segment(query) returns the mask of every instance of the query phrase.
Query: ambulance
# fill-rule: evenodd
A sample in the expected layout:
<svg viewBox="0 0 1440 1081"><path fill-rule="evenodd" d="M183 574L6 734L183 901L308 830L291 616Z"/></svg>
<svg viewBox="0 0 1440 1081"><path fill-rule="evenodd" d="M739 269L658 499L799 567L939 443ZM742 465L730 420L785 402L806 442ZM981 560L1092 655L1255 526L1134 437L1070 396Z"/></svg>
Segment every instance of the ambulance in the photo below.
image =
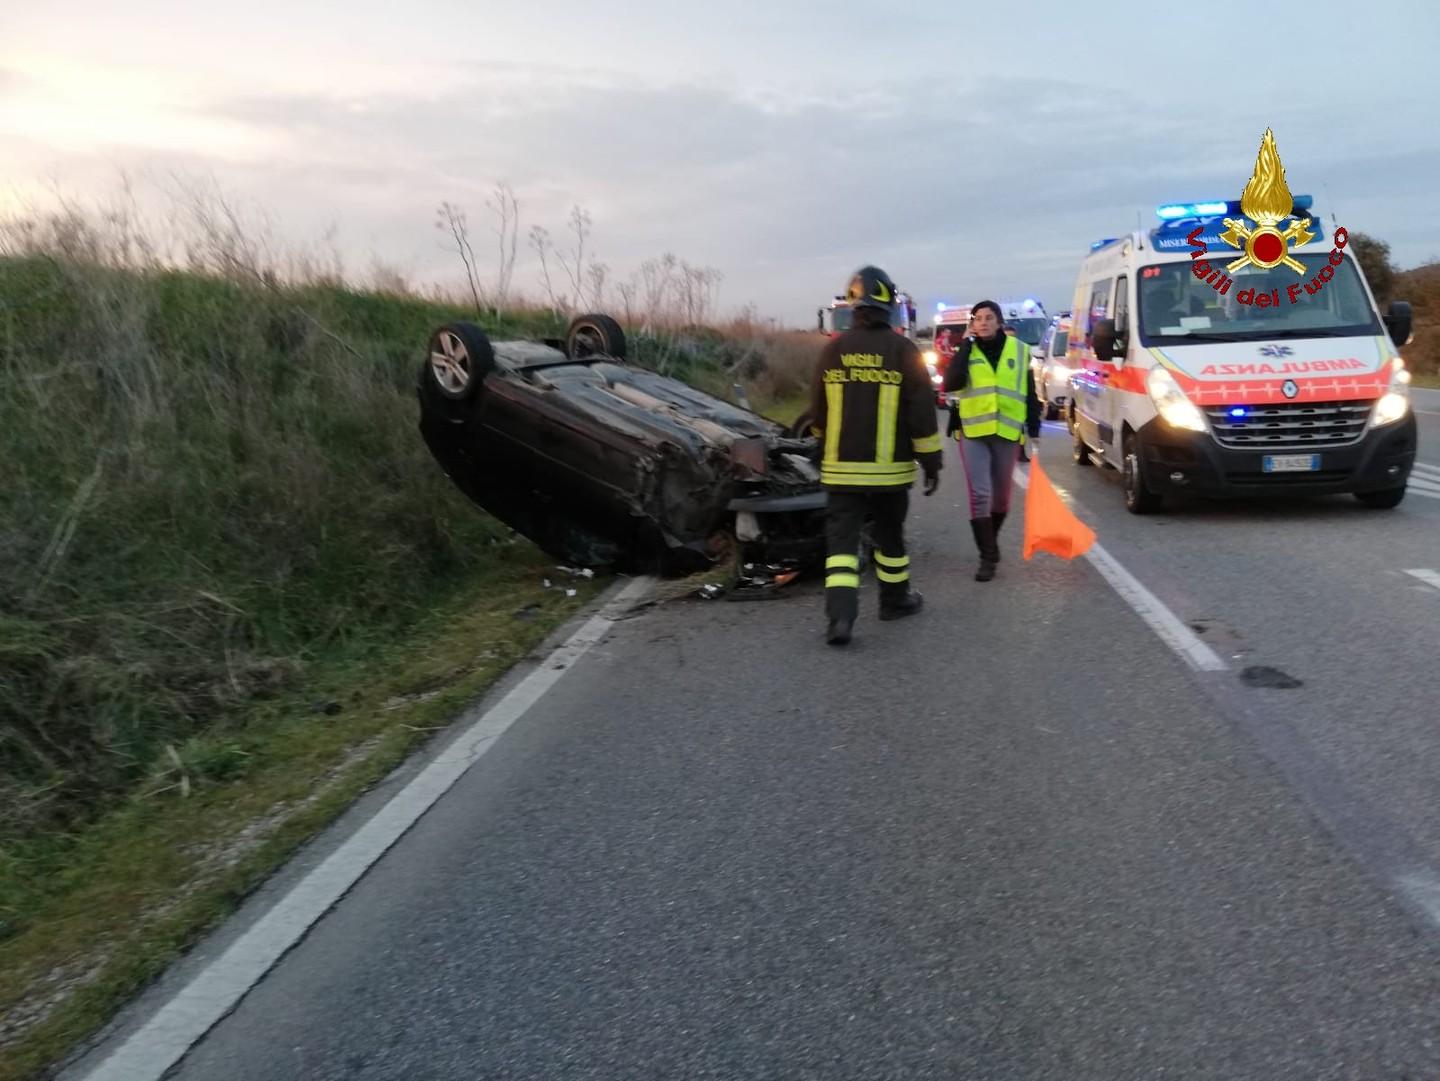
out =
<svg viewBox="0 0 1440 1081"><path fill-rule="evenodd" d="M1310 196L1299 196L1288 218L1268 228L1243 217L1238 200L1159 206L1159 227L1097 242L1083 262L1074 294L1072 328L1066 348L1072 388L1066 415L1077 465L1100 463L1122 472L1125 507L1137 515L1157 510L1171 494L1219 496L1351 493L1367 508L1393 508L1401 502L1416 453L1416 424L1408 400L1410 376L1397 349L1411 341L1411 306L1397 300L1382 318L1343 228L1326 231L1310 210Z"/></svg>

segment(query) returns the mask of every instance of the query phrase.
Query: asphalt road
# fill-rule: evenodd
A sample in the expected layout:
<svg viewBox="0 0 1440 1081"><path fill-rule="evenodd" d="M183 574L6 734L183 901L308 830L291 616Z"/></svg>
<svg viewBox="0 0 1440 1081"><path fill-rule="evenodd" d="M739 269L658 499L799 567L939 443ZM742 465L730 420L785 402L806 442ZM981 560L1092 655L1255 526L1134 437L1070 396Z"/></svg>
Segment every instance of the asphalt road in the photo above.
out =
<svg viewBox="0 0 1440 1081"><path fill-rule="evenodd" d="M1224 671L1192 672L1085 560L1019 559L1019 525L1007 529L999 578L976 584L959 469L950 468L935 499L915 498L911 540L926 612L902 623L878 624L869 582L856 642L843 652L822 645L818 589L769 603L677 602L624 621L524 716L187 1057L173 1075L188 1081L723 1078L1314 1079L1440 1077L1440 713L1433 676L1440 653L1440 498L1414 496L1385 513L1339 498L1284 505L1184 506L1149 519L1125 514L1115 473L1073 466L1062 426L1048 428L1041 460L1110 553L1225 659ZM1440 471L1440 407L1422 418L1422 459ZM1252 686L1245 671L1264 666L1292 677L1289 689Z"/></svg>

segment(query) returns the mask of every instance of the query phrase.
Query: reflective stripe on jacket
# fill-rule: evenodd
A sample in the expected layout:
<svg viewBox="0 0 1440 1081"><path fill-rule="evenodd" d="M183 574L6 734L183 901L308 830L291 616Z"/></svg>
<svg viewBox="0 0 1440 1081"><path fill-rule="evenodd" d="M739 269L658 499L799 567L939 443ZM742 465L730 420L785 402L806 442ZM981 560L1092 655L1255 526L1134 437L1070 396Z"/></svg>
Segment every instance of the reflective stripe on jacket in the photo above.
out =
<svg viewBox="0 0 1440 1081"><path fill-rule="evenodd" d="M822 484L832 488L872 488L909 486L916 478L916 459L934 455L937 465L942 447L929 374L914 344L888 327L857 326L827 343L816 368L811 411L813 427L823 435Z"/></svg>

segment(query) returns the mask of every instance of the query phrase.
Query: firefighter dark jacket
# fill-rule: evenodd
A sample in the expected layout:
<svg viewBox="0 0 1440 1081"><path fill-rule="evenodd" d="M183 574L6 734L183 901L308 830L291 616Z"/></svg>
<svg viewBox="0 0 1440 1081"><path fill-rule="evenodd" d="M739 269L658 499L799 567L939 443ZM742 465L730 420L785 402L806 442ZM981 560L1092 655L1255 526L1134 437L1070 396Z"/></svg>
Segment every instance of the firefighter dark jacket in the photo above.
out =
<svg viewBox="0 0 1440 1081"><path fill-rule="evenodd" d="M941 446L933 391L926 368L914 343L886 327L861 326L851 329L826 344L817 366L812 392L811 415L816 433L823 439L822 482L826 488L875 490L907 487L915 481L917 458L927 472L941 468Z"/></svg>

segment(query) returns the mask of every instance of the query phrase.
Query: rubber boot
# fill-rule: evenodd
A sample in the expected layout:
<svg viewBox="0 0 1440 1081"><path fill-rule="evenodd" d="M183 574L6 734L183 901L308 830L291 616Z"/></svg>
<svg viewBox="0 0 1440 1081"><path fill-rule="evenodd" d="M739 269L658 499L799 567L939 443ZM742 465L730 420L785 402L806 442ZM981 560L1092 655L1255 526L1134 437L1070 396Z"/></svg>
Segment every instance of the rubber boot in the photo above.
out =
<svg viewBox="0 0 1440 1081"><path fill-rule="evenodd" d="M980 559L980 563L975 575L975 580L984 582L994 579L998 554L995 538L995 527L990 518L970 520Z"/></svg>
<svg viewBox="0 0 1440 1081"><path fill-rule="evenodd" d="M998 545L998 537L1007 516L1007 512L992 512L991 516L995 540L995 545L993 549L993 561L997 563L1001 561L1001 554Z"/></svg>
<svg viewBox="0 0 1440 1081"><path fill-rule="evenodd" d="M858 589L845 587L832 587L826 589L826 613L828 622L825 637L829 645L845 645L851 641L853 627L858 611Z"/></svg>
<svg viewBox="0 0 1440 1081"><path fill-rule="evenodd" d="M889 621L902 618L918 613L923 607L923 595L903 584L901 589L888 594L882 592L879 617L880 621Z"/></svg>

